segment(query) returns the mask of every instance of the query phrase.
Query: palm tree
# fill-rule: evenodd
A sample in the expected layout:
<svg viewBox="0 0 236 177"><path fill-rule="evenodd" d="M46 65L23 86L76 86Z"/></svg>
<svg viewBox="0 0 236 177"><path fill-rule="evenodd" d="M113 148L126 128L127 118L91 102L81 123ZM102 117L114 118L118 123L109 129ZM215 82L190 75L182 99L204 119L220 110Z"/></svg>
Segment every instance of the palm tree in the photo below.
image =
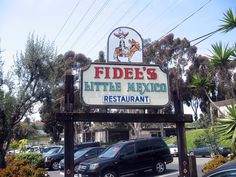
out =
<svg viewBox="0 0 236 177"><path fill-rule="evenodd" d="M228 93L236 99L236 96L234 91L233 76L233 70L235 67L236 60L235 59L233 56L235 53L235 49L233 48L228 47L228 45L224 46L223 46L221 42L217 43L212 45L212 56L209 56L209 59L212 71L214 72L215 79L221 88L222 88L228 91Z"/></svg>
<svg viewBox="0 0 236 177"><path fill-rule="evenodd" d="M218 110L218 111L221 115L225 115L224 114L216 104L214 103L209 94L209 89L210 91L213 85L212 84L212 80L210 75L204 76L200 76L200 74L196 74L194 75L193 76L191 82L190 88L191 88L197 91L198 92L199 92L203 91L214 108ZM213 126L214 122L213 119L211 121Z"/></svg>
<svg viewBox="0 0 236 177"><path fill-rule="evenodd" d="M234 16L232 9L231 11L231 9L230 9L225 13L224 14L224 18L220 21L224 22L221 26L220 24L220 29L218 30L221 30L223 32L228 32L234 29L235 27L236 29L236 11Z"/></svg>
<svg viewBox="0 0 236 177"><path fill-rule="evenodd" d="M217 125L215 126L216 130L216 132L222 135L226 138L224 139L231 139L232 147L234 153L235 153L236 143L236 107L233 105L229 106L227 106L227 111L228 115L223 118L219 118L217 121Z"/></svg>

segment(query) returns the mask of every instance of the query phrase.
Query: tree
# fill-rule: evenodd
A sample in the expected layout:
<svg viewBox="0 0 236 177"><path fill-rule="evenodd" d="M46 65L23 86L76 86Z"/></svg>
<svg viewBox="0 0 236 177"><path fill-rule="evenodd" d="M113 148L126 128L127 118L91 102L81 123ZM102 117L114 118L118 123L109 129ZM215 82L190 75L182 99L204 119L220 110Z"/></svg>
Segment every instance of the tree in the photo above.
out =
<svg viewBox="0 0 236 177"><path fill-rule="evenodd" d="M178 96L182 99L186 97L183 95L187 93L189 89L187 89L184 78L185 78L188 70L187 69L190 64L196 59L196 55L197 49L195 46L191 46L189 41L186 38L182 39L178 38L174 38L174 34L169 34L159 41L156 41L150 42L150 40L146 40L145 42L144 51L144 61L147 63L154 63L159 65L162 69L166 71L168 70L169 76L169 80L171 92L171 96L174 91L178 93ZM180 90L183 90L187 92L180 92Z"/></svg>
<svg viewBox="0 0 236 177"><path fill-rule="evenodd" d="M4 166L6 151L8 149L11 139L13 135L13 130L16 125L25 117L32 112L33 106L40 101L42 101L47 95L49 91L50 86L48 82L49 73L51 69L50 64L53 60L55 55L54 51L54 45L51 43L37 37L32 34L30 34L26 43L25 51L16 56L15 68L13 73L15 81L11 84L15 84L9 88L9 92L5 93L1 91L1 95L3 102L1 102L1 122L0 126L1 130L0 147L0 159L1 167L5 167Z"/></svg>
<svg viewBox="0 0 236 177"><path fill-rule="evenodd" d="M222 20L220 20L224 23L221 25L220 24L220 28L222 32L228 32L234 29L235 27L236 29L236 11L234 15L232 9L228 9L226 12L226 13L223 14L224 16Z"/></svg>
<svg viewBox="0 0 236 177"><path fill-rule="evenodd" d="M64 110L64 84L63 82L64 76L67 72L76 73L75 77L78 81L80 73L79 73L81 68L87 65L91 62L89 58L82 54L76 54L72 51L68 51L63 55L58 55L55 59L54 63L51 65L52 69L52 72L50 72L50 92L47 97L43 102L43 104L40 110L40 115L44 124L44 128L45 132L49 134L52 138L52 142L58 144L60 141L60 135L63 131L63 124L56 121L55 118L55 113L60 112ZM74 111L80 112L82 111L86 111L87 108L82 107L80 103L80 97L78 88L76 88L74 94L75 98ZM81 122L80 125L76 125L77 123L75 123L75 131L77 132L79 127L83 126Z"/></svg>
<svg viewBox="0 0 236 177"><path fill-rule="evenodd" d="M217 119L217 125L215 126L217 133L221 134L226 139L231 139L232 148L235 156L236 152L236 107L233 105L230 106L227 106L227 115L222 118Z"/></svg>

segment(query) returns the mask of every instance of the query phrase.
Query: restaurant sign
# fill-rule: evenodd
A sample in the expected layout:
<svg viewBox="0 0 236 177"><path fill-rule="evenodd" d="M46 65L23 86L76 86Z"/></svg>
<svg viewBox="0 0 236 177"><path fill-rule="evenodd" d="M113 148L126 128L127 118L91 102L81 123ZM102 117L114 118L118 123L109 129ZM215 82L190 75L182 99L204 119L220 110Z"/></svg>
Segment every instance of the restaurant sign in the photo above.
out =
<svg viewBox="0 0 236 177"><path fill-rule="evenodd" d="M147 107L166 106L169 102L169 92L167 72L166 74L158 65L146 65L138 64L134 65L126 64L114 64L96 63L93 63L81 72L81 94L82 102L86 105L90 106L103 107L125 108L132 107L138 108L139 107Z"/></svg>

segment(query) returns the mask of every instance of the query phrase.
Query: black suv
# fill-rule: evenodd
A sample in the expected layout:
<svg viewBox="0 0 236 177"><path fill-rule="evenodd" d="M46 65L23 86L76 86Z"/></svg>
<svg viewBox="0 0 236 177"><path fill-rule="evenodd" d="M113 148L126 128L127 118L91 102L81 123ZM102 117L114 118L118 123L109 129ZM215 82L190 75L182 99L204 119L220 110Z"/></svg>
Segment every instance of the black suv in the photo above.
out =
<svg viewBox="0 0 236 177"><path fill-rule="evenodd" d="M153 138L138 139L121 142L115 144L106 149L103 153L96 158L84 161L85 162L80 163L79 168L79 172L80 176L85 177L117 177L121 175L133 173L140 173L146 170L151 169L158 174L164 173L166 169L166 164L170 163L174 160L170 152L169 148L166 144L161 138L157 137L151 137Z"/></svg>
<svg viewBox="0 0 236 177"><path fill-rule="evenodd" d="M59 163L64 157L64 147L62 146L60 150L55 153L49 154L44 156L44 164L45 168L48 168L54 170L58 170L59 168ZM89 147L99 147L100 145L100 143L98 142L87 142L83 143L74 145L74 152L75 152L81 149Z"/></svg>

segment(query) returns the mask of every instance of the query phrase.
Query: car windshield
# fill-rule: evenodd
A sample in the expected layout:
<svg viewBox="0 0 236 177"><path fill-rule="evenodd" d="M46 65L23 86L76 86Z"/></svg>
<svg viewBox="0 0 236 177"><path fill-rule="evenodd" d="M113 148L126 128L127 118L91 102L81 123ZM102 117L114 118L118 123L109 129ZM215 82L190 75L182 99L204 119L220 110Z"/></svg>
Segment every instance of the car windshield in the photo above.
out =
<svg viewBox="0 0 236 177"><path fill-rule="evenodd" d="M57 153L59 151L60 147L56 147L56 148L51 149L47 152L45 154L46 156L52 154Z"/></svg>
<svg viewBox="0 0 236 177"><path fill-rule="evenodd" d="M111 158L115 157L118 152L120 151L121 147L120 145L114 145L116 146L112 146L104 151L101 155L98 156L101 158Z"/></svg>
<svg viewBox="0 0 236 177"><path fill-rule="evenodd" d="M74 157L78 158L82 156L89 151L86 149L80 149L82 150L78 150L78 151L74 153Z"/></svg>

